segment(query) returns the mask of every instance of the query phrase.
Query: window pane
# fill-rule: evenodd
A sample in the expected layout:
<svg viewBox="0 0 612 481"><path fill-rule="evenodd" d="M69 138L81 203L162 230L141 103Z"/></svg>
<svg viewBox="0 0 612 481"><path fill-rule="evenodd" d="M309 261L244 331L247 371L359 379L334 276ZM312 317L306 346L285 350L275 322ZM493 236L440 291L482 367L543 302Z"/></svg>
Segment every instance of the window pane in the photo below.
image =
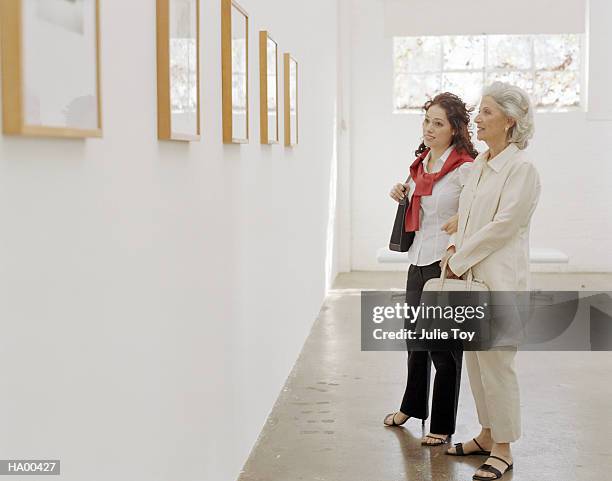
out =
<svg viewBox="0 0 612 481"><path fill-rule="evenodd" d="M441 67L441 37L394 37L394 62L395 72L411 72L415 73L431 71L439 71Z"/></svg>
<svg viewBox="0 0 612 481"><path fill-rule="evenodd" d="M483 76L481 72L470 73L447 73L443 74L442 85L442 90L447 91L459 96L466 103L473 106L478 103L482 91L483 83Z"/></svg>
<svg viewBox="0 0 612 481"><path fill-rule="evenodd" d="M531 68L531 42L529 36L523 35L492 35L488 37L488 47L487 51L488 59L487 69L526 69Z"/></svg>
<svg viewBox="0 0 612 481"><path fill-rule="evenodd" d="M535 65L536 69L557 70L557 71L570 70L579 70L580 56L580 39L578 35L571 34L569 35L542 35L534 36L534 45Z"/></svg>
<svg viewBox="0 0 612 481"><path fill-rule="evenodd" d="M484 36L448 36L443 38L444 70L465 70L482 69L484 64Z"/></svg>
<svg viewBox="0 0 612 481"><path fill-rule="evenodd" d="M559 34L555 35L470 35L448 36L394 37L394 107L396 111L409 110L420 110L424 102L442 91L449 91L459 96L469 105L477 105L483 87L497 80L516 85L527 91L538 109L552 111L578 108L581 104L580 93L582 78L582 34Z"/></svg>
<svg viewBox="0 0 612 481"><path fill-rule="evenodd" d="M395 76L395 110L416 109L420 109L426 101L436 95L440 90L440 74L423 74L419 75L409 74L400 74Z"/></svg>
<svg viewBox="0 0 612 481"><path fill-rule="evenodd" d="M580 107L580 89L579 72L568 71L566 72L536 72L535 93L537 106L548 109L552 109L574 107Z"/></svg>
<svg viewBox="0 0 612 481"><path fill-rule="evenodd" d="M499 81L509 83L517 86L523 89L532 95L533 91L533 76L532 72L510 71L506 72L487 72L486 85L489 85L495 81Z"/></svg>

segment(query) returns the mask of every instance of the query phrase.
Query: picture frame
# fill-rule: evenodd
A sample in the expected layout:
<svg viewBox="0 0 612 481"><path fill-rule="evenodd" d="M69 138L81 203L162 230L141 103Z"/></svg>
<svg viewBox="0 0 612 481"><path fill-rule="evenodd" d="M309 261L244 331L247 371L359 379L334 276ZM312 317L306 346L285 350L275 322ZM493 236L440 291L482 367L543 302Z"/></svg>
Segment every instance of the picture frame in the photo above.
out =
<svg viewBox="0 0 612 481"><path fill-rule="evenodd" d="M157 95L158 117L158 140L197 141L201 136L200 74L200 0L157 0Z"/></svg>
<svg viewBox="0 0 612 481"><path fill-rule="evenodd" d="M249 43L248 39L249 27L249 19L248 14L235 0L221 0L222 70L222 120L223 142L227 144L236 143L249 143L249 77L248 73L249 63Z"/></svg>
<svg viewBox="0 0 612 481"><path fill-rule="evenodd" d="M278 103L278 45L275 40L271 37L268 31L260 31L259 41L260 59L260 140L261 144L275 144L279 142Z"/></svg>
<svg viewBox="0 0 612 481"><path fill-rule="evenodd" d="M284 53L284 123L285 129L284 144L288 147L292 147L298 145L298 129L299 125L298 120L298 61L288 53Z"/></svg>
<svg viewBox="0 0 612 481"><path fill-rule="evenodd" d="M3 132L10 135L74 138L102 137L102 120L100 70L100 9L99 0L0 0L0 20L2 68Z"/></svg>

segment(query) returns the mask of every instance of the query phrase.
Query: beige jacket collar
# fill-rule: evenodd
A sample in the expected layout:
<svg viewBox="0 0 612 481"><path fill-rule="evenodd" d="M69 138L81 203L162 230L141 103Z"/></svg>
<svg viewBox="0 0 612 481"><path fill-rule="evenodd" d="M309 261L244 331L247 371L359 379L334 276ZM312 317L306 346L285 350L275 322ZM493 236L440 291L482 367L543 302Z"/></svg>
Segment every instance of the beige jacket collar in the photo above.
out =
<svg viewBox="0 0 612 481"><path fill-rule="evenodd" d="M497 173L499 173L510 159L512 159L519 150L515 143L511 143L501 152L494 158L490 161L487 161L489 154L489 150L488 150L482 154L484 163Z"/></svg>

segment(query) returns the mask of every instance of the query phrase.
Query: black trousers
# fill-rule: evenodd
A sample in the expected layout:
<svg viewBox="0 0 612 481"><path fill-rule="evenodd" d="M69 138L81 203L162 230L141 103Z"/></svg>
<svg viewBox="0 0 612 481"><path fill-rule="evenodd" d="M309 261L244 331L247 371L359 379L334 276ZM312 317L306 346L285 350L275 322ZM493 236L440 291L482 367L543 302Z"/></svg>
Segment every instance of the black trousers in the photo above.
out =
<svg viewBox="0 0 612 481"><path fill-rule="evenodd" d="M460 386L463 351L458 345L457 349L448 351L408 351L408 371L406 387L400 410L408 416L421 419L427 419L429 414L428 408L431 368L432 360L436 370L434 382L431 412L430 432L437 434L451 434L455 433L457 410ZM440 277L441 271L439 261L426 266L410 266L408 273L406 288L406 303L413 305L419 305L424 284L431 278Z"/></svg>

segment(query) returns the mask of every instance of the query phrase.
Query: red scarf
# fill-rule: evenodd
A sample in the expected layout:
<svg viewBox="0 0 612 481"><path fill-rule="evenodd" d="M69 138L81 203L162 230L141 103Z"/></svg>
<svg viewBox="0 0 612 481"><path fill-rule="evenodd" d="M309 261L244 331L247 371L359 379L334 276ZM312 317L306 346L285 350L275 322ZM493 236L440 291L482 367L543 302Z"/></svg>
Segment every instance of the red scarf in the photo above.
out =
<svg viewBox="0 0 612 481"><path fill-rule="evenodd" d="M463 164L474 160L468 153L459 153L455 148L445 161L441 170L435 173L425 173L423 165L423 161L429 153L429 148L414 161L410 167L410 175L415 184L415 189L410 203L406 212L405 223L405 232L412 232L418 231L420 227L420 214L421 196L431 196L434 184L448 173L454 170Z"/></svg>

